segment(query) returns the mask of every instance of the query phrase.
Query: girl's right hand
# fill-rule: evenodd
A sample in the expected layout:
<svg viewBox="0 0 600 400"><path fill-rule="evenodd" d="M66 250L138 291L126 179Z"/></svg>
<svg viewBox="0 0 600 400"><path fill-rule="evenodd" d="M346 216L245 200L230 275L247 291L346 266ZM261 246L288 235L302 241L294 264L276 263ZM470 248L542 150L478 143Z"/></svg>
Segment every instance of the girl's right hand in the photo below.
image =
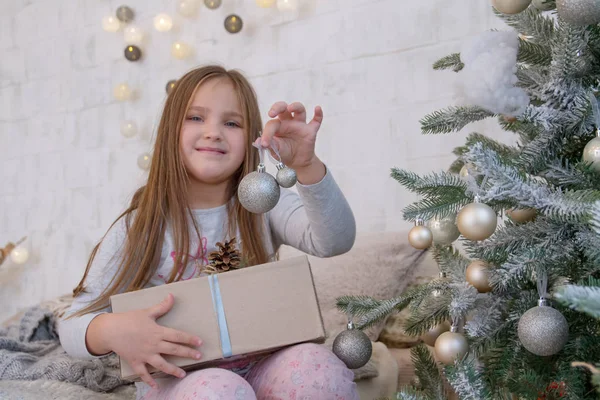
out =
<svg viewBox="0 0 600 400"><path fill-rule="evenodd" d="M139 375L142 381L154 388L158 387L155 381L148 372L146 363L159 370L175 377L183 378L186 374L184 370L166 361L161 354L173 355L197 360L201 358L201 353L190 347L196 347L202 344L200 338L190 334L156 324L156 319L167 313L172 307L174 303L174 297L170 294L162 302L147 309L133 311L122 313L114 313L108 322L107 330L110 334L107 345L117 354L129 363L135 373Z"/></svg>

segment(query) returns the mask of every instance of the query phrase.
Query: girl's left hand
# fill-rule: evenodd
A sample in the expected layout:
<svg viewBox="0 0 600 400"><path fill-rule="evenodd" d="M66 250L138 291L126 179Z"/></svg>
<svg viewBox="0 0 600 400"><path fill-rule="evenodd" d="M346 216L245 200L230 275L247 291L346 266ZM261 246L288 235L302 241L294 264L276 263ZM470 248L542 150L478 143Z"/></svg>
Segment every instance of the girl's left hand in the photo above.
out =
<svg viewBox="0 0 600 400"><path fill-rule="evenodd" d="M289 167L298 170L306 169L320 162L315 154L315 145L317 133L321 125L323 118L323 112L320 106L315 107L313 119L307 123L306 109L302 103L296 102L289 104L281 101L274 103L268 114L272 119L267 122L261 137L256 141L262 144L263 148L268 148L272 143L276 147L284 164ZM276 157L271 149L271 153Z"/></svg>

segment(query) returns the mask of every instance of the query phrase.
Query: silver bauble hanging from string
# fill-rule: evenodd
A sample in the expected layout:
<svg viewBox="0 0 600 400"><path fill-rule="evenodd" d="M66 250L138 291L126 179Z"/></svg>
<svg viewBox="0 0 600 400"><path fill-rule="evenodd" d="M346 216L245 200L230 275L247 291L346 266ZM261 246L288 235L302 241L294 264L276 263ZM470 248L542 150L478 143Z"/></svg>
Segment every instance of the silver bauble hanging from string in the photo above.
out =
<svg viewBox="0 0 600 400"><path fill-rule="evenodd" d="M276 166L277 169L276 180L281 187L286 188L290 188L296 184L297 180L297 176L295 170L286 166L286 165L281 162L279 162Z"/></svg>
<svg viewBox="0 0 600 400"><path fill-rule="evenodd" d="M556 5L558 16L563 20L568 23L579 26L594 25L600 23L600 1L596 0L557 0Z"/></svg>
<svg viewBox="0 0 600 400"><path fill-rule="evenodd" d="M539 356L548 356L553 355L561 351L568 340L569 332L569 326L565 317L557 310L549 306L546 300L542 298L538 302L538 306L530 309L523 314L519 320L518 325L518 335L519 339L525 348L532 353Z"/></svg>
<svg viewBox="0 0 600 400"><path fill-rule="evenodd" d="M372 355L372 343L368 336L361 330L355 328L353 323L349 321L347 330L340 332L333 342L332 351L349 369L356 369L365 365L370 359Z"/></svg>
<svg viewBox="0 0 600 400"><path fill-rule="evenodd" d="M259 164L258 170L250 173L243 178L238 187L238 199L241 205L247 210L253 213L259 214L263 214L274 208L278 203L280 196L280 189L279 185L273 176L266 172L265 164Z"/></svg>

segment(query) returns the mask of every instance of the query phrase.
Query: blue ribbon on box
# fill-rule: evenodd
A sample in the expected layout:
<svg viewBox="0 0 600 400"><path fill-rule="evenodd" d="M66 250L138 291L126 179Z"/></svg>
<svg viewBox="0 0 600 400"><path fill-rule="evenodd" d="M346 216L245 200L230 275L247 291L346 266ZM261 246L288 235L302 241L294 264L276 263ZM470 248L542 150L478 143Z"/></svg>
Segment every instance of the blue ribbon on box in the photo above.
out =
<svg viewBox="0 0 600 400"><path fill-rule="evenodd" d="M208 279L212 297L213 307L217 317L217 321L219 329L221 347L224 359L232 355L232 349L223 303L217 275L213 274L208 276Z"/></svg>

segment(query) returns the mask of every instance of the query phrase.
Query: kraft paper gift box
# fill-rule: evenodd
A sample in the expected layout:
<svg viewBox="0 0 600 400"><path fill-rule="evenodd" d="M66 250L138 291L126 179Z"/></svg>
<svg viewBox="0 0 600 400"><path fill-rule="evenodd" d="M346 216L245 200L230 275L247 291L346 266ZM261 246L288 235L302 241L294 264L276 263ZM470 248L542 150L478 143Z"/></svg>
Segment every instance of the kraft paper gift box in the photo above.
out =
<svg viewBox="0 0 600 400"><path fill-rule="evenodd" d="M214 367L249 356L267 354L288 346L305 342L324 343L325 332L307 256L302 256L178 282L112 296L111 301L112 311L116 313L148 308L162 301L169 293L173 294L175 301L173 308L165 315L156 320L158 324L193 334L201 338L203 343L198 349L202 354L202 360L197 360L165 355L166 360L186 370ZM120 359L121 377L127 380L140 380L127 361ZM150 373L156 377L167 376L148 365Z"/></svg>

